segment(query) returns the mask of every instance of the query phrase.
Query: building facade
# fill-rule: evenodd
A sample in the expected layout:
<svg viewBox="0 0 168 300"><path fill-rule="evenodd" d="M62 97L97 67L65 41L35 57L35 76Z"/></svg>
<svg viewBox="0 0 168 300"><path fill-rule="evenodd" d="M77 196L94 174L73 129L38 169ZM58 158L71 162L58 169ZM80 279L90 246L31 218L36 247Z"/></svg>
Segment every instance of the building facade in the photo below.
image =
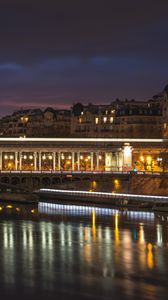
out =
<svg viewBox="0 0 168 300"><path fill-rule="evenodd" d="M52 108L48 108L43 111L40 109L36 109L20 110L15 112L10 116L3 117L0 121L0 132L1 136L14 137L25 137L23 136L32 137L54 137L65 136L70 134L70 115L71 115L69 110L56 110Z"/></svg>
<svg viewBox="0 0 168 300"><path fill-rule="evenodd" d="M109 104L97 105L90 104L86 105L79 103L74 104L72 108L68 110L56 110L52 108L47 108L43 111L40 109L34 109L20 110L9 116L3 117L0 121L0 132L1 136L12 137L65 137L90 137L129 138L168 138L168 84L163 91L152 98L146 101L125 100L123 101L117 99Z"/></svg>

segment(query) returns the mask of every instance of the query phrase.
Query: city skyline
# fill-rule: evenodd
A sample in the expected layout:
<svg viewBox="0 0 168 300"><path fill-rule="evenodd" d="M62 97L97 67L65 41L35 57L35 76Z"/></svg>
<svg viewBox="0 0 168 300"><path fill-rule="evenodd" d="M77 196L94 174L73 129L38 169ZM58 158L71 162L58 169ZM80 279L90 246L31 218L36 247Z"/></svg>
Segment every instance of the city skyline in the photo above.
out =
<svg viewBox="0 0 168 300"><path fill-rule="evenodd" d="M25 1L27 2L9 0L1 5L0 20L0 36L1 40L0 55L0 93L1 115L7 114L22 107L38 107L43 108L48 106L68 108L76 102L99 104L103 102L109 103L116 98L127 99L146 100L161 91L167 83L168 78L167 73L168 60L167 56L168 44L166 37L168 29L167 13L168 5L165 0L155 4L151 1L138 3L131 1L112 3L112 1L89 2L75 1L68 2L64 0L60 3L53 1Z"/></svg>

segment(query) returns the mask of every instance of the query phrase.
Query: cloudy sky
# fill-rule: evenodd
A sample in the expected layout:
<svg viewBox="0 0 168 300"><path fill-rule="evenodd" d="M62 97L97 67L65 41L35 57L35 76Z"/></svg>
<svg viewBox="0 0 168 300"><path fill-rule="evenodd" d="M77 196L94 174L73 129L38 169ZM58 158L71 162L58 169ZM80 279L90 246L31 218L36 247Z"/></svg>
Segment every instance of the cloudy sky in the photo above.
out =
<svg viewBox="0 0 168 300"><path fill-rule="evenodd" d="M107 1L83 0L52 0L2 0L0 4L0 112L1 116L14 110L29 107L45 107L49 106L66 108L78 101L85 103L107 103L117 98L134 98L140 100L144 100L151 97L162 90L168 81L168 1L132 0Z"/></svg>

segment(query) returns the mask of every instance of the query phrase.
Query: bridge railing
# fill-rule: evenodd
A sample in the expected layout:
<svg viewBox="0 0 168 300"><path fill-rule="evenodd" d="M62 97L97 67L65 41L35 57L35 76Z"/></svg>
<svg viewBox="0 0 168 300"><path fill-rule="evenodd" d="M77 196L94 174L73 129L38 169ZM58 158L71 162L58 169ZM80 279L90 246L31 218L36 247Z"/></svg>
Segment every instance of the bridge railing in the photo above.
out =
<svg viewBox="0 0 168 300"><path fill-rule="evenodd" d="M132 174L145 175L143 174L150 175L155 175L168 174L168 172L162 172L144 171L106 171L99 170L101 171L96 170L92 171L74 171L70 170L66 171L62 170L58 171L58 170L21 170L0 170L0 174L56 174L61 175L59 174L65 175L63 174L71 175L80 174L78 175L85 174L89 174L87 175L96 174L119 174Z"/></svg>

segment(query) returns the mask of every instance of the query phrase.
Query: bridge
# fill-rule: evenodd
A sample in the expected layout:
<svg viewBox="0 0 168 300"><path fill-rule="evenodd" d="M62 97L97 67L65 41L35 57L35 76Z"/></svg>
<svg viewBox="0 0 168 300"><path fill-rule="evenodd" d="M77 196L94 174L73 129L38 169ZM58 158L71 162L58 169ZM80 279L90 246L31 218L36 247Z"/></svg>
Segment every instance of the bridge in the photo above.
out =
<svg viewBox="0 0 168 300"><path fill-rule="evenodd" d="M168 140L164 139L138 139L116 138L0 138L0 182L8 184L23 184L37 186L51 186L60 183L77 181L82 180L105 180L108 178L114 179L119 178L123 180L129 180L130 172L135 172L138 174L151 174L160 175L163 171L168 171L163 164L163 160L167 152Z"/></svg>
<svg viewBox="0 0 168 300"><path fill-rule="evenodd" d="M141 171L162 171L163 155L165 155L168 144L168 140L160 139L143 139L109 138L0 138L0 171L74 171L101 171L105 172L110 171L130 171L134 169Z"/></svg>

